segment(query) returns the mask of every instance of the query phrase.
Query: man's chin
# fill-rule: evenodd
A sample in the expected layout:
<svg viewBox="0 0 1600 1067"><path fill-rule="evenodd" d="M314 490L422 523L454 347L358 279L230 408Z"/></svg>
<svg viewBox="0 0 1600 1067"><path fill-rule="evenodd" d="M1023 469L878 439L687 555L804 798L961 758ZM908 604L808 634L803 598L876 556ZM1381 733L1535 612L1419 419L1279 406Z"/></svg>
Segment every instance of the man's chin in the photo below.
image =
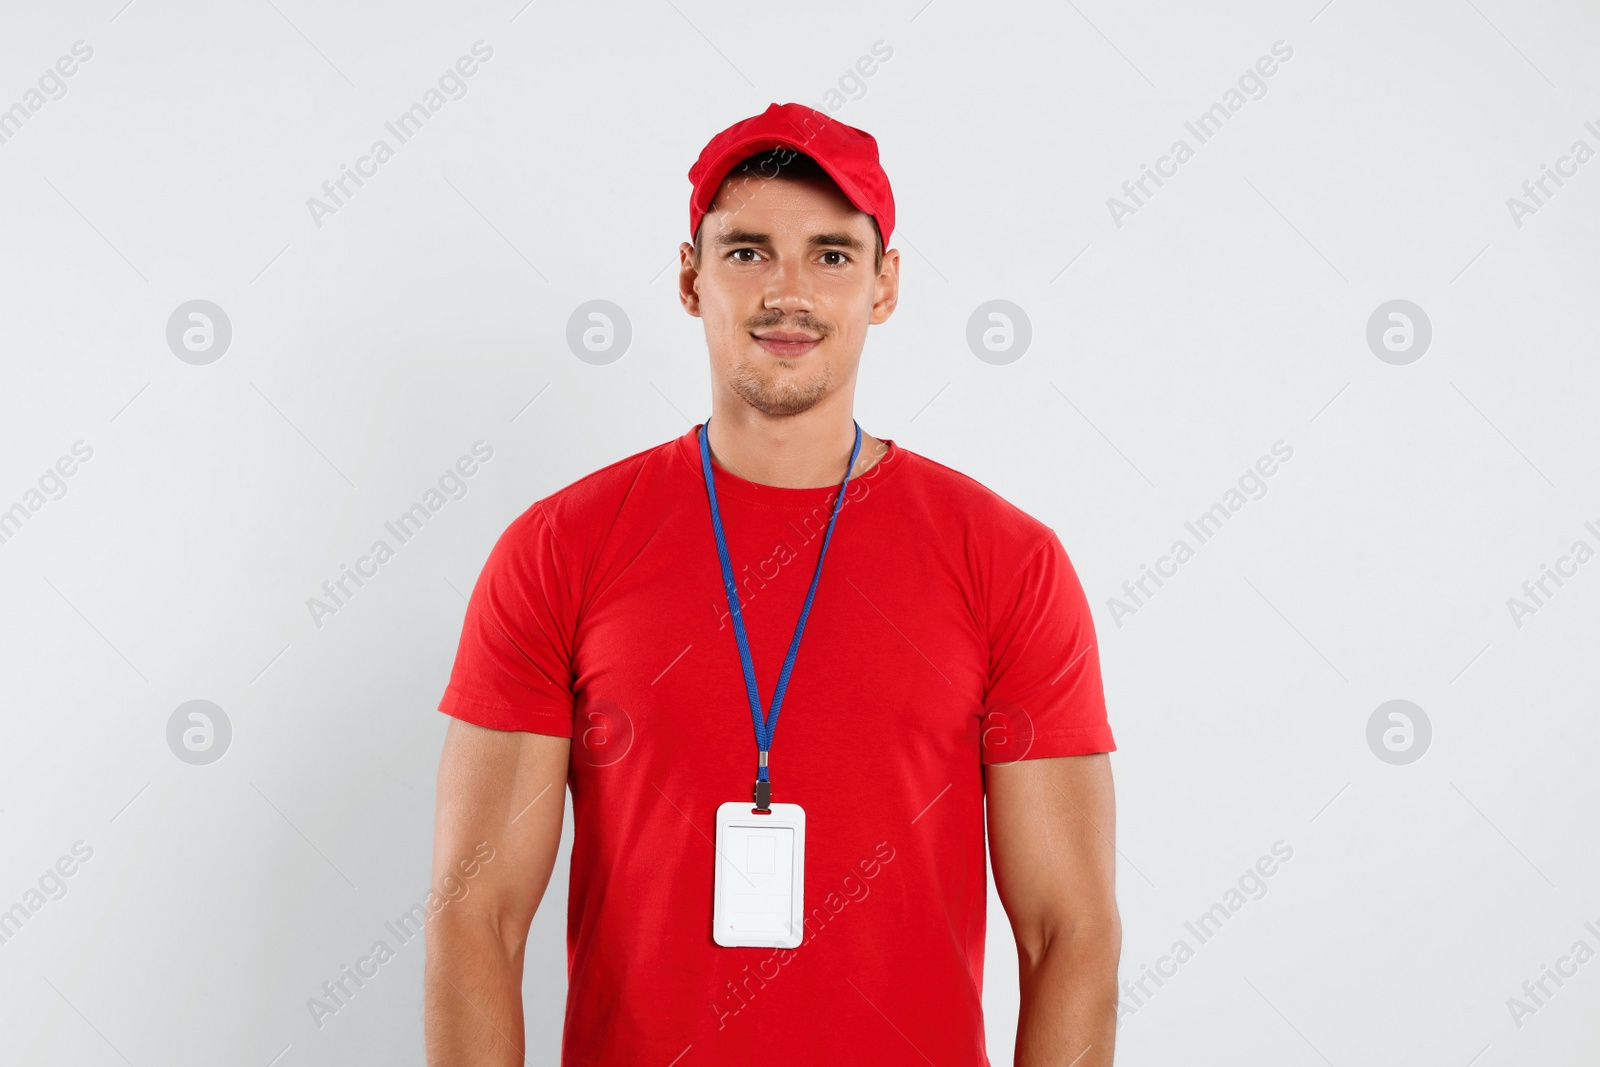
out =
<svg viewBox="0 0 1600 1067"><path fill-rule="evenodd" d="M829 394L833 377L830 366L824 363L807 367L763 353L758 358L742 360L733 370L730 383L733 390L746 404L764 414L775 417L798 415L810 409Z"/></svg>
<svg viewBox="0 0 1600 1067"><path fill-rule="evenodd" d="M760 393L753 394L741 391L741 398L752 407L766 415L774 417L794 416L805 412L815 405L821 396L776 396Z"/></svg>
<svg viewBox="0 0 1600 1067"><path fill-rule="evenodd" d="M766 415L777 417L797 415L809 410L826 395L826 388L796 388L777 386L745 380L737 380L732 384L735 391L745 403Z"/></svg>

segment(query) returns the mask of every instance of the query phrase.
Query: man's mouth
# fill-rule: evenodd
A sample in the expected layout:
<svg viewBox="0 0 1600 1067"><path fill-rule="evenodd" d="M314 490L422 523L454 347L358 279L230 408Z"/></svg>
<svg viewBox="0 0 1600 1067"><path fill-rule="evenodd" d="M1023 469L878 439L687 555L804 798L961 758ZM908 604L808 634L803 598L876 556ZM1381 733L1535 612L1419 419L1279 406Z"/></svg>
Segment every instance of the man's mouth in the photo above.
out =
<svg viewBox="0 0 1600 1067"><path fill-rule="evenodd" d="M785 331L769 331L762 333L751 334L763 349L772 354L782 357L797 357L806 354L820 343L821 338L806 333Z"/></svg>

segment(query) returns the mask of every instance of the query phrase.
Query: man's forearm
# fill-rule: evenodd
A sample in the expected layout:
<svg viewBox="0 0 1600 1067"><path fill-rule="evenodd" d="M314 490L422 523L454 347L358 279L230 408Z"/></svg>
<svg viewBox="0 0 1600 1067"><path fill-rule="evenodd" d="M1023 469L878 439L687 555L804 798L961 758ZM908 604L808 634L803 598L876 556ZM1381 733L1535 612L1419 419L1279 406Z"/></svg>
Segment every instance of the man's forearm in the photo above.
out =
<svg viewBox="0 0 1600 1067"><path fill-rule="evenodd" d="M428 922L425 980L427 1061L430 1067L514 1067L523 1063L525 1044L521 991L522 952L511 953L494 929L475 915L450 916L442 912Z"/></svg>
<svg viewBox="0 0 1600 1067"><path fill-rule="evenodd" d="M1116 1026L1117 970L1120 953L1120 930L1113 924L1055 938L1038 954L1019 953L1020 1006L1015 1053L1015 1067L1112 1067Z"/></svg>

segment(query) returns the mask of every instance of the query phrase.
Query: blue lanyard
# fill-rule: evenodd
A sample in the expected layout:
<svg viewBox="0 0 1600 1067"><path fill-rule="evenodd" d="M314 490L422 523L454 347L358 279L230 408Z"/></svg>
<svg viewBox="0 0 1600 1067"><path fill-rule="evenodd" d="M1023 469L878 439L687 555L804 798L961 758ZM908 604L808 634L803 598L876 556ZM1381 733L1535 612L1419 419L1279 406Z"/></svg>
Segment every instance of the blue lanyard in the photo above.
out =
<svg viewBox="0 0 1600 1067"><path fill-rule="evenodd" d="M854 421L855 440L844 480L836 497L809 589L775 688L770 713L763 715L748 638L739 602L739 596L716 495L706 424L702 424L699 435L700 453L718 554L758 746L758 767L755 788L756 809L768 811L770 800L768 757L778 716L819 581L824 559L861 445L861 428Z"/></svg>

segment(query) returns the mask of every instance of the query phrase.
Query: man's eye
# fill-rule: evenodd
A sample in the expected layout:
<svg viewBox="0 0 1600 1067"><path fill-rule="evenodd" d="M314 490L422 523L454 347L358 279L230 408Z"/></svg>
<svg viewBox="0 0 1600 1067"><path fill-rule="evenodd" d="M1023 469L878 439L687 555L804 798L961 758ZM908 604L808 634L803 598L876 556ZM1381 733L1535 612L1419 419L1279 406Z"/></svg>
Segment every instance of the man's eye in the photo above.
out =
<svg viewBox="0 0 1600 1067"><path fill-rule="evenodd" d="M760 252L751 248L741 248L733 251L729 254L737 263L750 263L755 262L754 258L747 259L742 257L747 254L752 257L758 257Z"/></svg>
<svg viewBox="0 0 1600 1067"><path fill-rule="evenodd" d="M831 266L838 265L842 265L848 261L848 256L841 252L834 250L830 250L822 253L826 264ZM826 257L838 257L832 261L826 261Z"/></svg>

